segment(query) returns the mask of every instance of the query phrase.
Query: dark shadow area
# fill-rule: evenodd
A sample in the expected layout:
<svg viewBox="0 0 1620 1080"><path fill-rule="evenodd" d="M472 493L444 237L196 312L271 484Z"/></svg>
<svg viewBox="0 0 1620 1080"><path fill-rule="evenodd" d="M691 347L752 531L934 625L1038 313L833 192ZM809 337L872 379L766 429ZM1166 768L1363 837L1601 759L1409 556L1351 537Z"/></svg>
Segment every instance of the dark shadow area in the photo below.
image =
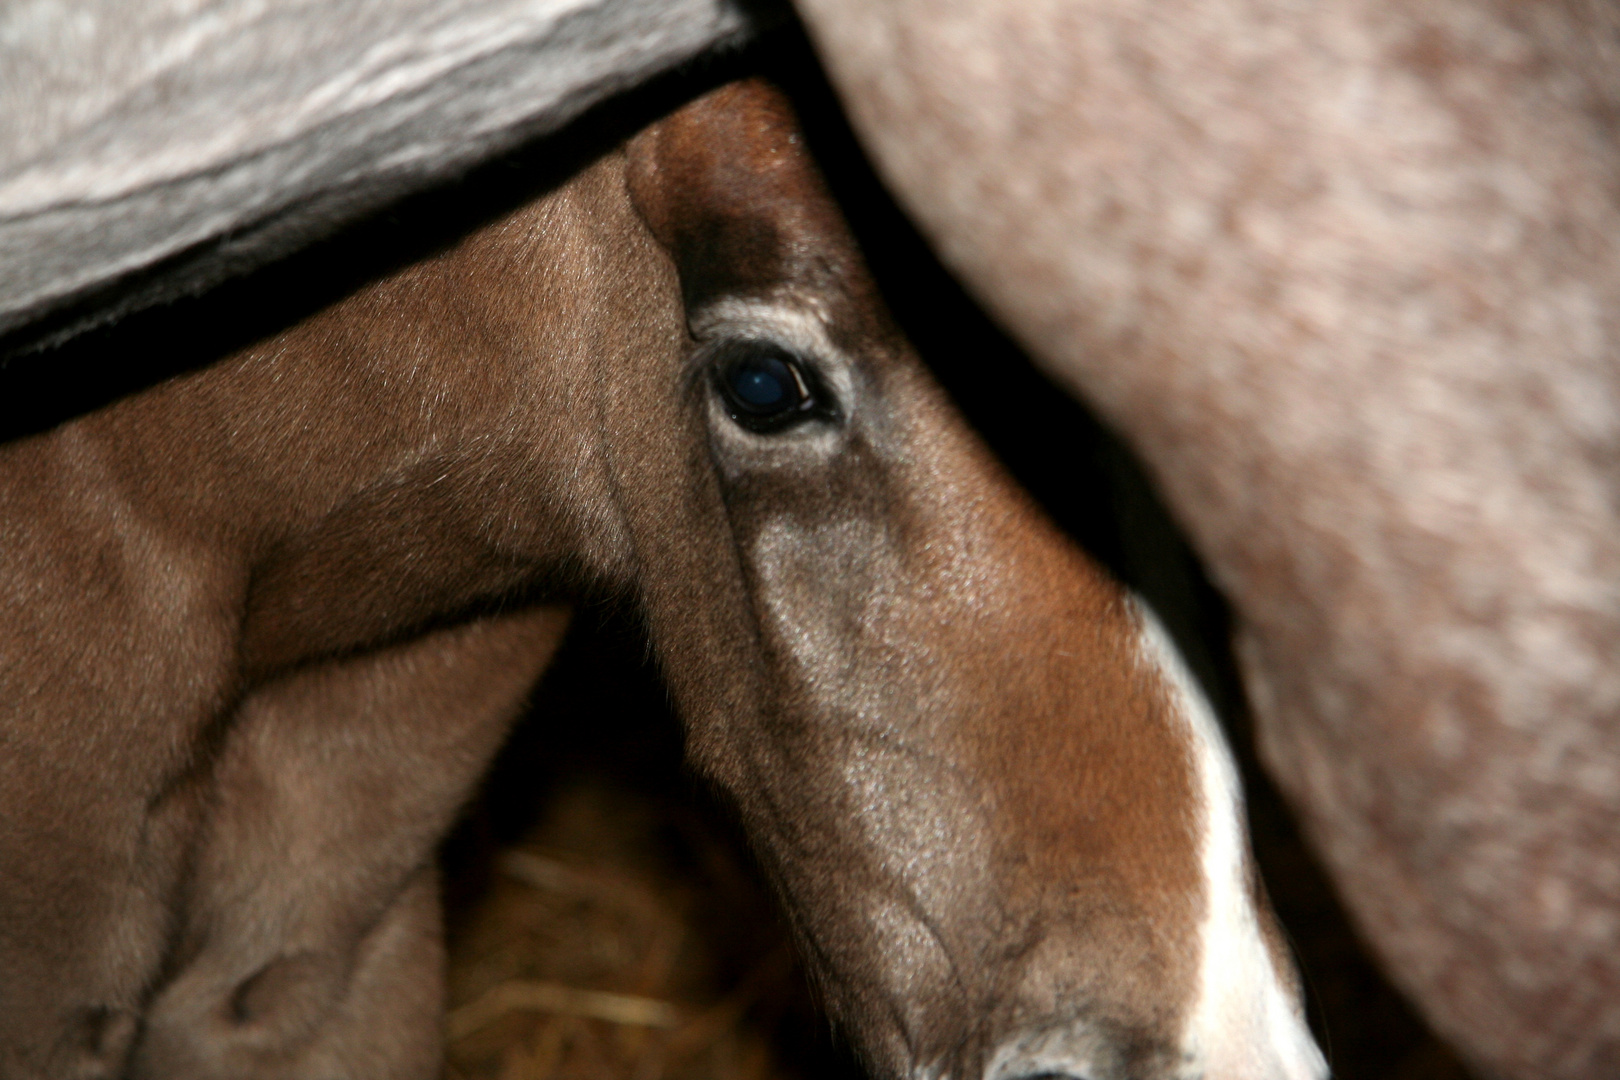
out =
<svg viewBox="0 0 1620 1080"><path fill-rule="evenodd" d="M722 1080L859 1080L864 1074L816 1010L806 979L794 961L788 931L750 857L746 843L725 810L682 766L681 735L638 626L628 613L594 606L583 610L536 694L530 718L518 729L487 782L483 796L445 847L453 1009L503 979L529 979L638 994L682 1008L685 1017L674 1029L637 1031L594 1019L530 1013L451 1042L452 1077L539 1080L550 1077ZM539 865L542 875L520 873Z"/></svg>

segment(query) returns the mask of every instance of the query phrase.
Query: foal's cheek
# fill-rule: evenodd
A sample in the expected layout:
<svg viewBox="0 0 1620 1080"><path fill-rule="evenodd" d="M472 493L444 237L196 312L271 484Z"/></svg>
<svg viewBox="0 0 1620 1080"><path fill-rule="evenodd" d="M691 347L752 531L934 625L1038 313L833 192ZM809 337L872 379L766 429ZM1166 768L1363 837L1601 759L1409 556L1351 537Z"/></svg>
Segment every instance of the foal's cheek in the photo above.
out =
<svg viewBox="0 0 1620 1080"><path fill-rule="evenodd" d="M930 662L907 647L903 617L897 617L904 563L887 525L859 517L765 515L755 529L738 531L756 621L767 706L743 742L751 748L746 770L731 786L754 811L750 829L766 841L766 854L798 924L811 940L810 958L830 1012L877 1066L896 1074L909 1071L919 1052L930 1059L974 1029L986 1005L981 987L959 977L964 959L978 955L981 944L1008 930L997 907L988 814L973 778L963 770L938 721L949 714Z"/></svg>
<svg viewBox="0 0 1620 1080"><path fill-rule="evenodd" d="M895 576L899 562L885 546L882 525L854 517L812 523L777 517L763 521L750 535L740 538L754 607L773 678L787 691L817 698L820 708L872 719L893 714L886 697L895 679L863 679L884 658L871 655L881 618L882 582Z"/></svg>
<svg viewBox="0 0 1620 1080"><path fill-rule="evenodd" d="M1031 1061L1087 1061L1111 1070L1127 1044L1168 1061L1193 990L1199 883L1193 823L1175 809L1195 800L1178 725L1134 674L1137 628L1117 587L1069 547L948 423L917 423L901 453L851 452L819 476L803 473L792 498L783 475L725 487L728 510L738 536L785 749L776 782L787 784L796 768L832 823L818 854L828 870L856 883L839 898L851 911L809 911L805 920L850 949L849 968L833 975L856 1026L891 1016L898 1032L877 1025L869 1046L905 1046L898 1071L948 1061L961 1070L1014 1044ZM818 853L807 844L787 870L804 876ZM1047 1029L1059 1043L1028 1042Z"/></svg>

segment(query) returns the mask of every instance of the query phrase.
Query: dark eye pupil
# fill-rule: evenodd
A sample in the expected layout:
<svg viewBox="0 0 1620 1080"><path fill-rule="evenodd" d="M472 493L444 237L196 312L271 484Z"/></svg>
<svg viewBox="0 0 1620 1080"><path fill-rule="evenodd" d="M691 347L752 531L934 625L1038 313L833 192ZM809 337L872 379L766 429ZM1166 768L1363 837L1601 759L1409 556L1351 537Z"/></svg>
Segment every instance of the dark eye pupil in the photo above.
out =
<svg viewBox="0 0 1620 1080"><path fill-rule="evenodd" d="M728 384L738 404L746 409L763 414L769 414L798 406L798 388L788 364L778 357L770 355L758 355L741 360L733 366L727 374Z"/></svg>
<svg viewBox="0 0 1620 1080"><path fill-rule="evenodd" d="M834 415L830 402L813 372L796 356L779 346L765 342L744 340L726 343L712 356L714 385L732 420L747 429L763 435L778 432L813 418L829 418Z"/></svg>

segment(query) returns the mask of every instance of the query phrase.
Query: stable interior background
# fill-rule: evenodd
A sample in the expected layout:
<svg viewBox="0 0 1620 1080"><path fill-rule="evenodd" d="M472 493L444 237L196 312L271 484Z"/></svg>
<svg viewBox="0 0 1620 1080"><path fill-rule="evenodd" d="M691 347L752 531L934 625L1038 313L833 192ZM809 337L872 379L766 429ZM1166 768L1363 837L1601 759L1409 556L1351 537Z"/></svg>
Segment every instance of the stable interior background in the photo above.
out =
<svg viewBox="0 0 1620 1080"><path fill-rule="evenodd" d="M665 1078L861 1077L820 1016L768 891L722 807L682 768L679 732L634 619L622 602L585 606L531 710L445 849L451 1005L448 1073L452 1080L659 1080ZM143 314L49 352L14 355L0 371L0 439L36 431L246 344L329 302L390 265L415 258L528 197L700 91L738 75L766 72L794 94L809 136L899 320L975 426L1060 525L1159 609L1222 715L1245 772L1258 863L1303 970L1312 1022L1339 1080L1459 1080L1467 1075L1371 965L1276 793L1258 770L1241 693L1226 646L1227 614L1129 456L1081 407L1053 388L952 282L889 199L861 156L798 32L789 27L748 51L693 66L587 115L567 130L480 169L457 184L412 199L302 254L193 300Z"/></svg>

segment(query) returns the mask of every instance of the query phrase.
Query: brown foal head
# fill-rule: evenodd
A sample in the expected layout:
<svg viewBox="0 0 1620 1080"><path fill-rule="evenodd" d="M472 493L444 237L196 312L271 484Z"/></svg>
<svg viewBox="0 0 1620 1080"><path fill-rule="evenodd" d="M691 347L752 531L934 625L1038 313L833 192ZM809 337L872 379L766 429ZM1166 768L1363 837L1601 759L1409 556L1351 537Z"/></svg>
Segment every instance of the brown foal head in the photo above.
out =
<svg viewBox="0 0 1620 1080"><path fill-rule="evenodd" d="M136 1060L148 1075L212 1075L232 1061L219 1010L276 996L338 1003L357 994L355 941L396 896L422 893L420 867L519 694L509 686L481 720L396 680L425 678L423 661L365 655L499 604L560 594L583 578L635 593L686 725L693 762L733 801L782 895L830 1012L882 1077L1308 1078L1323 1071L1250 871L1234 774L1208 709L1154 619L1049 524L966 427L892 324L777 92L752 81L711 92L535 203L248 351L7 451L0 490L18 531L0 567L42 579L62 562L63 535L122 562L127 618L59 597L17 610L78 634L116 679L43 683L5 732L55 771L21 776L0 806L81 822L77 846L7 825L0 862L63 901L77 944L40 945L25 924L38 905L1 906L0 963L34 980L0 1030L0 1066L45 1076L52 1025L71 1012L125 1018L153 1007ZM301 829L332 828L327 854L350 852L366 872L274 874L272 792L299 791ZM363 713L365 738L348 739L352 783L277 780L289 752L338 768L316 745ZM248 1048L289 1076L309 1073L277 1038L312 1039L320 1019L306 1007ZM372 787L410 785L414 768L425 787L394 816L310 804ZM267 913L298 930L298 964L268 967ZM320 1060L363 1062L370 1026L356 1022ZM152 665L139 650L169 639L188 641L187 664ZM458 746L463 780L446 785L439 746ZM50 659L18 636L19 671ZM455 678L507 658L476 654ZM444 656L478 653L476 632ZM143 883L138 913L121 879ZM114 1063L123 1044L84 1053Z"/></svg>
<svg viewBox="0 0 1620 1080"><path fill-rule="evenodd" d="M652 632L688 726L694 761L733 797L794 918L828 1006L883 1076L1313 1077L1324 1067L1302 1024L1290 969L1252 880L1234 771L1208 708L1156 621L1043 517L964 425L892 324L809 157L785 100L763 84L747 81L718 90L642 134L629 145L631 198L676 263L694 346L679 370L663 374L681 448L640 464L625 494ZM671 491L681 492L682 510L651 509Z"/></svg>

